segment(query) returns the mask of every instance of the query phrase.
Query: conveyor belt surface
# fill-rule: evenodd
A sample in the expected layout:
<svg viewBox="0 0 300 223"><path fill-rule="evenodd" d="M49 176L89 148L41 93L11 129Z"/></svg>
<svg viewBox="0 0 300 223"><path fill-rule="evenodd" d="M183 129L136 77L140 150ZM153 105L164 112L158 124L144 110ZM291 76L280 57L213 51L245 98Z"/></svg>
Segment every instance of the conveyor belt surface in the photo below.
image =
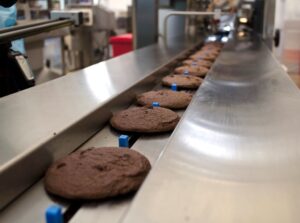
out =
<svg viewBox="0 0 300 223"><path fill-rule="evenodd" d="M0 135L0 142L4 149L0 150L0 154L4 154L0 163L0 180L5 183L0 185L0 207L4 205L21 191L30 185L33 185L0 212L0 222L44 222L44 214L45 208L54 203L61 205L64 211L77 210L81 204L82 206L71 221L80 222L91 206L80 203L71 203L48 195L43 188L42 174L47 166L54 160L76 149L84 149L97 146L118 146L118 133L107 126L103 128L106 124L112 112L128 106L134 99L136 94L152 89L160 80L161 76L168 74L170 69L178 62L178 57L182 57L191 49L195 47L196 42L183 41L167 48L159 44L151 46L110 61L98 64L55 81L1 99L0 104L8 107L0 107L0 114L5 115L0 118L7 127L10 120L14 120L8 132L1 130ZM147 156L153 165L162 150L170 134L165 135L152 137L146 136L141 136L132 148L140 151ZM114 212L107 212L106 216L110 217L110 222L118 222L128 206L132 196L128 196L128 202L123 205L116 205L117 201L97 204L97 212L104 212L106 207L110 207L113 203L116 207ZM8 136L13 130L20 140L16 143L13 138ZM41 97L51 96L43 101ZM18 120L21 126L15 124ZM28 132L26 132L24 126L27 126ZM19 109L13 112L13 108ZM11 171L17 171L14 175ZM25 171L29 174L24 176ZM21 172L19 168L23 168Z"/></svg>
<svg viewBox="0 0 300 223"><path fill-rule="evenodd" d="M181 222L197 223L201 222L210 223L265 223L300 222L300 147L300 115L300 96L299 91L259 37L253 34L248 38L231 40L225 47L202 85L197 92L155 166L140 189L122 222L127 223L152 223Z"/></svg>

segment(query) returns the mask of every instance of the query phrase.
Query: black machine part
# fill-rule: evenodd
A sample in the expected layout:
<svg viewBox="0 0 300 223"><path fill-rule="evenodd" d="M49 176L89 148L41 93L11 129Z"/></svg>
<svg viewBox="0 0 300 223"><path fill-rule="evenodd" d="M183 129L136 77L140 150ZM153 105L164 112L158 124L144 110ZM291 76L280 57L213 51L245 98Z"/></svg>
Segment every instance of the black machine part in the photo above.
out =
<svg viewBox="0 0 300 223"><path fill-rule="evenodd" d="M73 25L74 21L69 19L61 18L44 22L39 22L26 25L17 26L6 28L0 30L0 97L5 96L30 87L35 85L34 76L27 60L27 56L19 52L15 51L11 49L11 41L22 38L38 34ZM78 18L82 17L82 13L78 12L72 14L78 16ZM80 19L77 21L81 21Z"/></svg>
<svg viewBox="0 0 300 223"><path fill-rule="evenodd" d="M25 89L29 87L34 86L35 82L34 80L34 76L26 58L26 56L19 52L11 49L11 45L12 44L9 43L0 45L0 97Z"/></svg>

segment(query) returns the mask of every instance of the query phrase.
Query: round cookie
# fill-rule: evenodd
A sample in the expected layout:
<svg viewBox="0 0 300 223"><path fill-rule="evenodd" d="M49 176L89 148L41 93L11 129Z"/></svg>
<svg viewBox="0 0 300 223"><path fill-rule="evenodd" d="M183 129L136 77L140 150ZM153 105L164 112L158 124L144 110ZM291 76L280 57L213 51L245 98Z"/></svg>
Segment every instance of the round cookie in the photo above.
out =
<svg viewBox="0 0 300 223"><path fill-rule="evenodd" d="M151 166L148 160L141 154L131 149L108 147L102 148L93 148L81 151L77 151L53 163L49 168L46 173L44 184L47 191L52 194L69 199L83 199L81 200L102 199L125 194L136 191L139 188L147 174L150 170Z"/></svg>
<svg viewBox="0 0 300 223"><path fill-rule="evenodd" d="M190 56L191 59L198 60L202 59L205 60L214 61L216 59L217 55L209 53L203 52L201 53L197 53Z"/></svg>
<svg viewBox="0 0 300 223"><path fill-rule="evenodd" d="M203 80L199 77L188 75L172 75L174 74L166 76L162 80L162 84L165 86L170 86L175 83L178 87L188 89L197 89L201 84Z"/></svg>
<svg viewBox="0 0 300 223"><path fill-rule="evenodd" d="M219 46L209 45L205 45L200 49L207 49L219 51L223 48Z"/></svg>
<svg viewBox="0 0 300 223"><path fill-rule="evenodd" d="M179 74L184 74L184 72L188 71L188 74L195 76L203 77L207 74L208 70L206 67L194 66L183 66L175 68L174 73Z"/></svg>
<svg viewBox="0 0 300 223"><path fill-rule="evenodd" d="M138 104L145 106L151 106L153 102L159 102L160 106L163 107L173 109L182 109L187 107L190 102L192 98L192 94L188 93L184 91L161 90L160 90L156 91L149 91L137 96L137 100Z"/></svg>
<svg viewBox="0 0 300 223"><path fill-rule="evenodd" d="M222 48L211 46L205 46L201 48L201 51L208 51L216 53L220 53L221 49Z"/></svg>
<svg viewBox="0 0 300 223"><path fill-rule="evenodd" d="M223 47L223 43L219 42L208 42L203 45L205 46L209 46L218 48L222 48Z"/></svg>
<svg viewBox="0 0 300 223"><path fill-rule="evenodd" d="M113 116L110 120L110 124L116 129L122 131L130 132L149 133L165 132L173 130L176 126L179 120L179 116L172 110L160 107L153 107L149 108L145 107L133 107L135 108L130 108L117 113L113 115Z"/></svg>
<svg viewBox="0 0 300 223"><path fill-rule="evenodd" d="M199 54L199 55L206 54L212 55L217 57L219 54L219 52L215 50L203 49L202 50L195 53L196 55Z"/></svg>
<svg viewBox="0 0 300 223"><path fill-rule="evenodd" d="M212 62L205 60L198 60L186 59L188 60L184 60L182 63L183 65L192 66L197 65L195 66L200 66L204 67L209 68L212 66Z"/></svg>
<svg viewBox="0 0 300 223"><path fill-rule="evenodd" d="M223 46L218 44L206 43L208 44L205 44L202 48L202 49L206 49L220 51L221 50Z"/></svg>

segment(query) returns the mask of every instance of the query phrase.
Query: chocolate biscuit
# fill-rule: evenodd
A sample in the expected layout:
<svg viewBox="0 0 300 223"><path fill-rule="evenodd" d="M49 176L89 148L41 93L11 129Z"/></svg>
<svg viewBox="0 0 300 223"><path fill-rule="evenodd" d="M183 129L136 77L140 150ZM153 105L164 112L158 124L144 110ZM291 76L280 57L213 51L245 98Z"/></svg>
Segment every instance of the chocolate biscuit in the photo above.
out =
<svg viewBox="0 0 300 223"><path fill-rule="evenodd" d="M207 52L198 52L198 53L191 55L190 58L196 60L201 60L199 59L213 61L216 59L217 55Z"/></svg>
<svg viewBox="0 0 300 223"><path fill-rule="evenodd" d="M122 148L105 147L103 148L93 148L74 152L67 156L53 163L46 172L45 181L45 189L50 193L68 199L78 199L82 200L101 199L125 194L136 191L139 188L151 167L149 161L142 155L134 150Z"/></svg>
<svg viewBox="0 0 300 223"><path fill-rule="evenodd" d="M196 66L200 66L204 67L209 68L212 66L212 62L205 60L198 60L186 59L188 60L184 60L182 63L183 65L194 66L194 65Z"/></svg>
<svg viewBox="0 0 300 223"><path fill-rule="evenodd" d="M167 76L162 79L162 84L165 86L170 86L175 83L179 88L192 89L197 89L201 84L203 80L202 78L190 75L177 75L173 74Z"/></svg>
<svg viewBox="0 0 300 223"><path fill-rule="evenodd" d="M190 102L192 98L192 94L188 93L184 91L161 90L160 90L156 91L150 91L137 96L137 100L138 104L145 106L151 106L153 102L158 102L162 108L163 107L173 109L182 109L187 107Z"/></svg>
<svg viewBox="0 0 300 223"><path fill-rule="evenodd" d="M179 120L179 116L174 112L172 110L160 107L153 107L149 108L145 107L134 107L122 111L115 114L113 116L110 120L110 124L116 129L122 131L129 132L150 133L165 132L173 130L176 126Z"/></svg>
<svg viewBox="0 0 300 223"><path fill-rule="evenodd" d="M206 67L196 66L189 66L185 65L187 66L183 66L175 68L174 73L179 74L184 74L184 72L188 72L188 74L195 76L203 77L207 74L208 70Z"/></svg>

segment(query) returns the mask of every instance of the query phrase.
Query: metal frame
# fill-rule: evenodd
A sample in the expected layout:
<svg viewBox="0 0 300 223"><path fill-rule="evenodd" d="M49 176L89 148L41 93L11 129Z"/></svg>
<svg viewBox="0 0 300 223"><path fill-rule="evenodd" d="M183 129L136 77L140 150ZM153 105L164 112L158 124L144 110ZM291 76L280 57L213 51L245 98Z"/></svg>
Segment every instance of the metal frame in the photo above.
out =
<svg viewBox="0 0 300 223"><path fill-rule="evenodd" d="M164 32L163 36L165 44L167 45L168 38L167 37L167 25L168 19L172 16L219 16L227 14L229 14L230 13L220 12L207 12L189 11L173 11L175 12L171 12L166 16L165 16L163 24L164 28Z"/></svg>
<svg viewBox="0 0 300 223"><path fill-rule="evenodd" d="M73 21L69 20L56 20L52 21L38 23L35 23L31 25L18 26L10 28L5 29L1 31L0 32L0 44L3 43L11 42L11 41L30 36L39 34L44 32L48 32L57 29L73 25Z"/></svg>

